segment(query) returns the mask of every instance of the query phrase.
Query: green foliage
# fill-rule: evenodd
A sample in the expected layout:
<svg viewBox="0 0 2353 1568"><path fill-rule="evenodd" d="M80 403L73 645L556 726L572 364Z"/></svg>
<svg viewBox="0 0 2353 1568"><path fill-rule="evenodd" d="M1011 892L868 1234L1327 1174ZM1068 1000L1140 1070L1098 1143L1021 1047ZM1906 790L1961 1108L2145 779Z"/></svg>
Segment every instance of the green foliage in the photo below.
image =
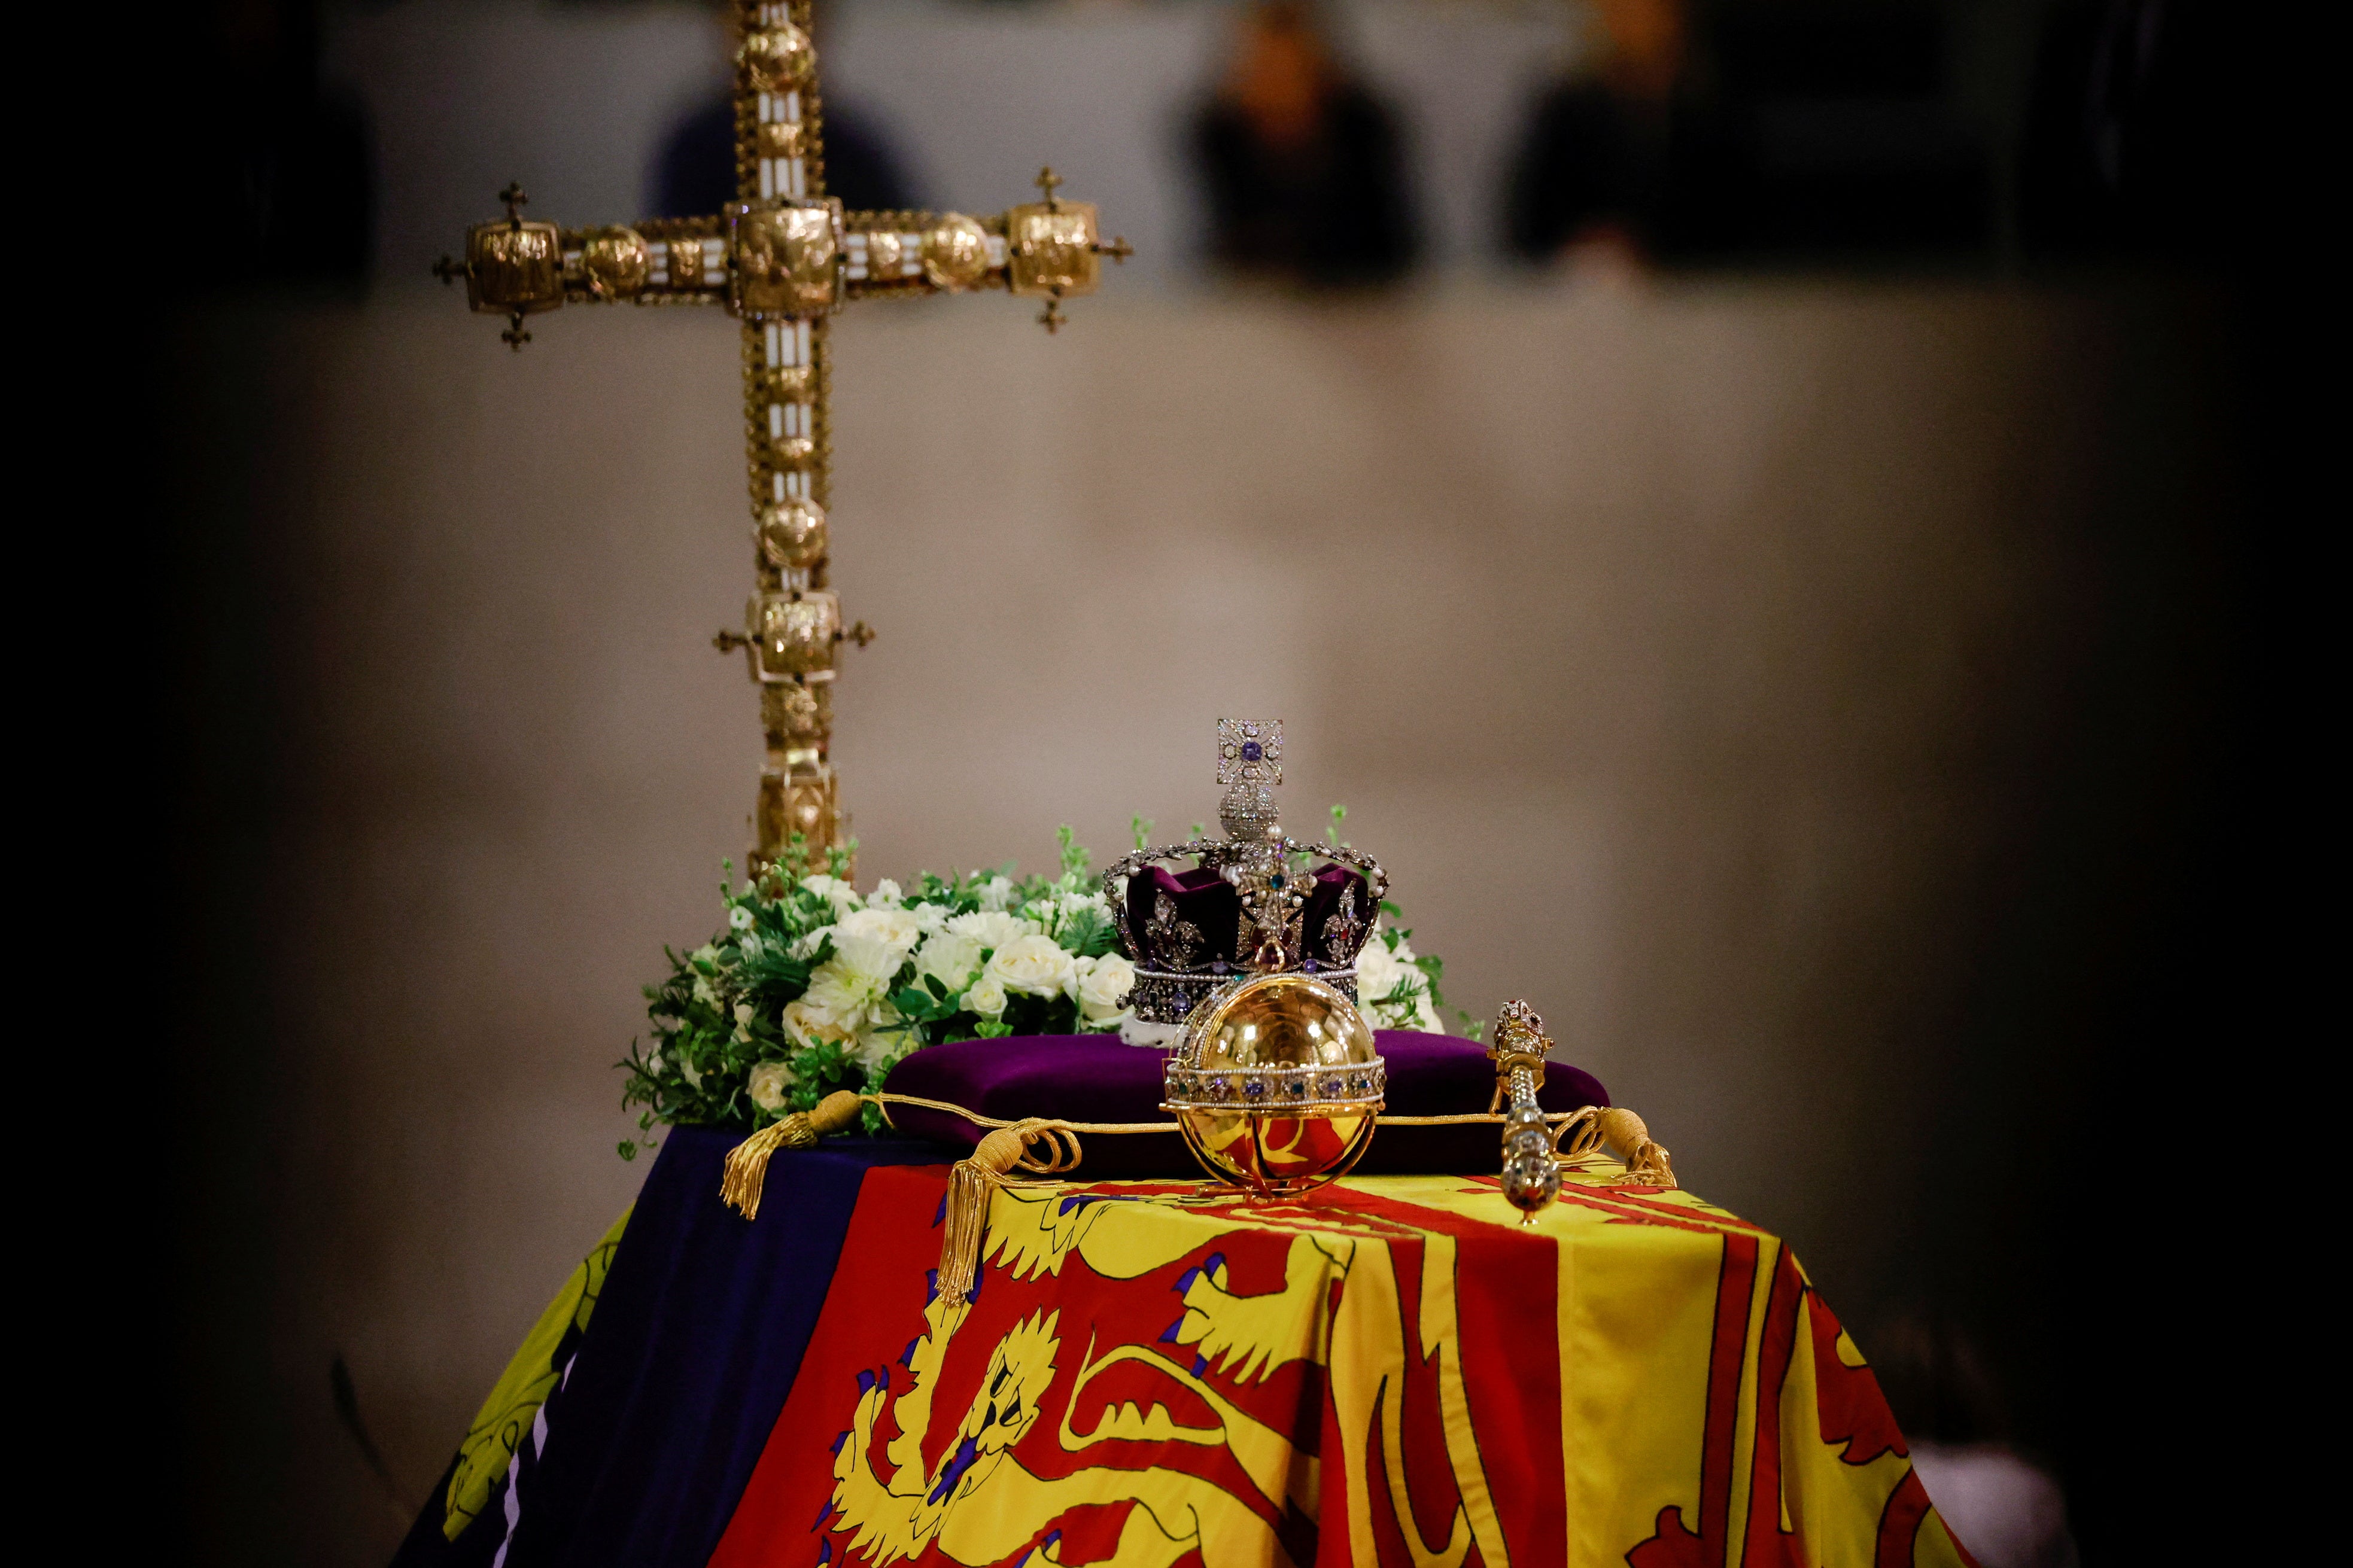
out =
<svg viewBox="0 0 2353 1568"><path fill-rule="evenodd" d="M624 1107L638 1109L640 1139L623 1142L622 1159L652 1143L656 1124L758 1128L842 1089L869 1092L907 1051L952 1040L1115 1029L1123 1014L1091 1021L1077 1002L1078 982L1105 960L1118 965L1114 926L1088 875L1092 856L1067 826L1058 832L1060 876L1017 879L1009 867L953 878L924 872L902 889L883 882L863 898L841 880L848 852L816 855L796 836L772 868L738 886L722 879L723 925L707 944L686 952L666 948L669 973L645 989L651 1037L633 1042L625 1060ZM984 915L1014 935L1045 936L1071 958L1065 984L1050 995L984 984L997 944L962 945L976 965L952 984L922 963L932 942L964 917ZM839 941L843 921L890 910L908 940L899 946ZM881 951L899 960L890 975L861 975L849 962L853 945L861 960Z"/></svg>
<svg viewBox="0 0 2353 1568"><path fill-rule="evenodd" d="M623 1058L625 1108L638 1110L638 1136L617 1146L624 1161L655 1143L658 1125L709 1125L748 1131L808 1109L839 1089L871 1093L907 1052L947 1041L1116 1030L1132 975L1085 848L1068 826L1057 830L1059 875L1017 878L1013 865L952 877L922 872L902 888L885 880L862 896L845 881L850 849L817 852L796 835L774 865L738 885L723 868L723 928L704 945L686 952L665 948L668 973L644 989L650 1030ZM1423 1005L1440 1005L1441 963L1406 946L1411 932L1384 924L1378 931L1386 994L1365 998L1377 1025L1430 1026ZM1143 847L1153 824L1137 816L1130 830ZM1018 942L1030 945L997 963L1000 950ZM1335 839L1346 814L1332 809ZM1384 900L1380 912L1394 920L1398 907ZM881 1126L870 1106L867 1130Z"/></svg>

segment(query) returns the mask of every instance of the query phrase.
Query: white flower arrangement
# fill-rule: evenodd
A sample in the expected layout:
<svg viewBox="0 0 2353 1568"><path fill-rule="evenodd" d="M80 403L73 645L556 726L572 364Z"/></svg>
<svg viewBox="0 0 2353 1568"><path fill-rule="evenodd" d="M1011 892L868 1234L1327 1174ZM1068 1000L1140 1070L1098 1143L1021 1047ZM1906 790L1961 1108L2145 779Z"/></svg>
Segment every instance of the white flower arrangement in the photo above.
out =
<svg viewBox="0 0 2353 1568"><path fill-rule="evenodd" d="M646 990L654 1039L631 1047L623 1105L641 1107L640 1133L660 1123L760 1128L839 1089L871 1092L905 1054L931 1044L1035 1034L1117 1033L1129 1019L1135 967L1117 948L1113 919L1087 870L1092 858L1062 827L1060 875L1016 879L1008 868L948 879L924 873L903 885L885 879L862 897L843 877L847 850L818 871L797 851L740 888L723 887L724 927L711 942L684 954L670 950L670 975ZM1357 961L1360 1004L1375 1027L1439 1030L1438 959L1416 957L1406 932L1377 924ZM623 1142L622 1157L634 1158L638 1142ZM1139 847L1150 824L1136 822Z"/></svg>

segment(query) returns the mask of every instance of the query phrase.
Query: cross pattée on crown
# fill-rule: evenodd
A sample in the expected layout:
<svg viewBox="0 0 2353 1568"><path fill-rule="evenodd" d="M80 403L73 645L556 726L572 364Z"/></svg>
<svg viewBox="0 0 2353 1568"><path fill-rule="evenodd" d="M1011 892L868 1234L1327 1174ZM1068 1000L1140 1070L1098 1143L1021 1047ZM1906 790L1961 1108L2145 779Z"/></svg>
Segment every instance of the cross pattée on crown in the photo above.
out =
<svg viewBox="0 0 2353 1568"><path fill-rule="evenodd" d="M1220 785L1250 784L1281 786L1282 780L1282 720L1259 721L1220 718L1218 728L1218 767L1216 782Z"/></svg>

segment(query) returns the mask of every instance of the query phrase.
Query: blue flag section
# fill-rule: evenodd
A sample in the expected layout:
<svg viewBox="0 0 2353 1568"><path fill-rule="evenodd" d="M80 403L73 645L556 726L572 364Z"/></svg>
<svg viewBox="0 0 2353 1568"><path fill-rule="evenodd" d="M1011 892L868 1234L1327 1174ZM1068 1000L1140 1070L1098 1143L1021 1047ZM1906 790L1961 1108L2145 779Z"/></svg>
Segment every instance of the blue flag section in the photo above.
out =
<svg viewBox="0 0 2353 1568"><path fill-rule="evenodd" d="M772 1162L758 1220L748 1222L719 1201L723 1161L741 1133L680 1128L665 1140L611 1260L586 1331L566 1330L552 1353L553 1390L516 1441L505 1474L452 1539L451 1484L464 1459L453 1461L394 1561L396 1568L582 1568L702 1564L717 1546L789 1393L832 1280L865 1172L879 1165L947 1163L955 1152L914 1141L840 1139Z"/></svg>

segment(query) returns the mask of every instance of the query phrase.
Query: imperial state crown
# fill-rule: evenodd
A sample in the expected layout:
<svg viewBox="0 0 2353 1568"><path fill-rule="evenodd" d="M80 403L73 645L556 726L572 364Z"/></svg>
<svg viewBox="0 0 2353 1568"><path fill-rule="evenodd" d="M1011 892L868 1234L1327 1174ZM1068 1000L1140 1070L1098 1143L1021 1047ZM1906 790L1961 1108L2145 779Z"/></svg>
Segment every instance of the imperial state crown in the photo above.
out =
<svg viewBox="0 0 2353 1568"><path fill-rule="evenodd" d="M1356 1002L1356 957L1374 928L1388 879L1377 861L1345 847L1293 840L1282 832L1271 788L1282 783L1282 721L1225 719L1219 721L1217 782L1229 786L1219 813L1227 837L1138 850L1106 868L1103 887L1122 945L1137 970L1130 1004L1141 1028L1129 1031L1139 1043L1172 1044L1185 1021L1211 994L1250 973L1295 972L1315 977ZM1191 868L1174 869L1165 863L1188 859Z"/></svg>

